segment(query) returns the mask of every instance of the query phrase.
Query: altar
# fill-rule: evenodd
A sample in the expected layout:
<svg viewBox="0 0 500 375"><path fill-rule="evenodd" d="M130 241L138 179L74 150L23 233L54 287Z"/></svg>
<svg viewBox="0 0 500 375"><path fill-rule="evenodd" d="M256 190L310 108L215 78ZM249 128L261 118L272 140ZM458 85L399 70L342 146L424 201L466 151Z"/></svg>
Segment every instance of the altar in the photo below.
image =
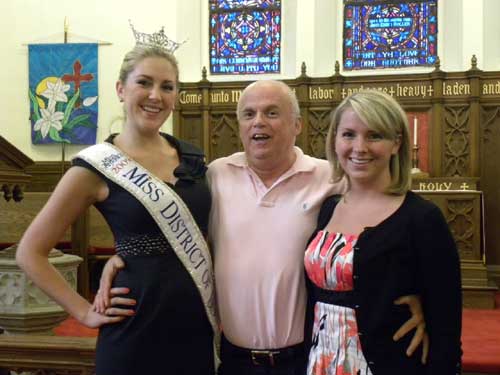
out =
<svg viewBox="0 0 500 375"><path fill-rule="evenodd" d="M458 248L461 262L461 268L463 299L463 307L468 308L494 308L494 294L498 289L493 281L489 280L485 260L484 219L484 200L483 193L477 189L477 179L457 178L418 178L413 181L413 190L420 195L436 204L442 211L450 228Z"/></svg>

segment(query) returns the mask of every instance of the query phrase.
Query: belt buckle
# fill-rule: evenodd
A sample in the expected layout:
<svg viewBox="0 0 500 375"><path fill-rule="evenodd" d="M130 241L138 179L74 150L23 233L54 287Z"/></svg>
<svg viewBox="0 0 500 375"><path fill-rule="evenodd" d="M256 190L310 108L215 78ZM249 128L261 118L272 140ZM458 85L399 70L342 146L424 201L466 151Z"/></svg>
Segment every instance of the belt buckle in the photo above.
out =
<svg viewBox="0 0 500 375"><path fill-rule="evenodd" d="M275 354L279 354L279 351L263 350L253 350L251 351L251 355L252 363L255 365L262 365L265 363L262 363L260 359L265 358L268 360L269 365L274 367L275 365L275 360L274 356Z"/></svg>

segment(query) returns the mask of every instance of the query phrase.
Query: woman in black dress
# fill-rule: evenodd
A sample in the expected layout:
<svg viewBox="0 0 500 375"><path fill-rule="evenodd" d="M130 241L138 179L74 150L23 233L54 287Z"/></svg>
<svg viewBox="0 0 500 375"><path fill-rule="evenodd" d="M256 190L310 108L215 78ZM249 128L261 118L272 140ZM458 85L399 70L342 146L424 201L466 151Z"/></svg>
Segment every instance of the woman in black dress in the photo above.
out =
<svg viewBox="0 0 500 375"><path fill-rule="evenodd" d="M439 208L411 191L409 134L406 115L395 100L382 92L371 90L356 93L342 101L333 113L326 144L327 155L332 167L334 181L347 176L349 190L342 196L332 196L326 199L321 208L317 226L305 254L305 264L311 301L314 306L314 317L310 316L309 323L312 340L307 375L363 374L367 375L432 374L454 375L460 373L461 359L461 287L458 251L446 222ZM407 356L408 334L396 342L392 333L409 318L410 313L406 307L394 304L394 299L413 294L420 295L430 343L427 363L422 363L417 356Z"/></svg>
<svg viewBox="0 0 500 375"><path fill-rule="evenodd" d="M105 144L93 146L78 154L71 169L64 175L48 202L23 236L17 252L17 261L34 282L79 321L88 327L100 327L96 355L96 370L98 375L149 373L203 375L215 373L213 342L216 326L211 297L211 260L203 238L206 233L211 200L205 177L204 155L198 148L160 132L160 128L171 113L177 97L178 73L177 62L171 54L158 47L138 45L125 56L116 86L118 97L124 104L126 118L122 132L107 139ZM115 238L116 250L128 266L116 276L115 286L125 285L130 288L130 295L137 303L129 317L115 317L112 310L93 308L90 303L73 291L47 261L48 253L67 229L92 203L108 221Z"/></svg>

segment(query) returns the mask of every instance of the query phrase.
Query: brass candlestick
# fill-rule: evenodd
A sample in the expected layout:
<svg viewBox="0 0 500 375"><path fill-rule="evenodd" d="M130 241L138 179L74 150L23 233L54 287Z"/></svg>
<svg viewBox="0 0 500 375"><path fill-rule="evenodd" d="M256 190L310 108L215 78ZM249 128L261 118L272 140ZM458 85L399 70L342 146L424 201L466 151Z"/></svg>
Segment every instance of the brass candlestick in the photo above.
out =
<svg viewBox="0 0 500 375"><path fill-rule="evenodd" d="M419 173L421 173L421 171L418 167L418 152L419 148L417 144L414 144L412 148L412 174Z"/></svg>

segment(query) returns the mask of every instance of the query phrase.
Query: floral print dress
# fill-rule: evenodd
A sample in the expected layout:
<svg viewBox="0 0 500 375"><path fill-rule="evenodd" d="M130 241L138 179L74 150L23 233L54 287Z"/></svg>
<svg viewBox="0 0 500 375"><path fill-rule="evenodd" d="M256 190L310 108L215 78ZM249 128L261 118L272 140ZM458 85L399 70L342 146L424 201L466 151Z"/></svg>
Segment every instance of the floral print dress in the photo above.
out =
<svg viewBox="0 0 500 375"><path fill-rule="evenodd" d="M354 309L318 301L314 307L314 321L312 341L307 370L307 375L372 375L362 352L359 339ZM349 291L353 289L353 249L357 240L357 236L338 233L331 233L324 230L318 232L316 236L309 245L305 254L305 265L307 276L314 285L321 289L337 291Z"/></svg>

